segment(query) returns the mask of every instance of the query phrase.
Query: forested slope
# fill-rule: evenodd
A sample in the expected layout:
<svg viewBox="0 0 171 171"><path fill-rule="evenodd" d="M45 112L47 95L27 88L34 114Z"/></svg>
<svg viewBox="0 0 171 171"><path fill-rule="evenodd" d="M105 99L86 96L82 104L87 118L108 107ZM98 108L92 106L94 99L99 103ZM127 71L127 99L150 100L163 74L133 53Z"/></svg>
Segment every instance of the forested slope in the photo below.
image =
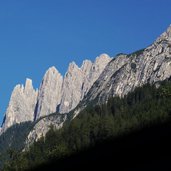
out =
<svg viewBox="0 0 171 171"><path fill-rule="evenodd" d="M154 158L159 157L159 153L165 151L168 146L169 138L170 134L167 133L171 131L170 125L171 105L171 85L170 81L160 82L161 86L157 89L155 85L150 85L148 84L136 89L123 98L115 97L110 99L106 104L94 106L91 104L82 111L75 119L70 122L66 123L62 129L58 130L51 129L47 134L45 138L41 138L38 142L36 142L30 147L29 151L18 154L14 153L15 155L11 156L11 161L5 164L4 170L17 170L32 169L38 166L46 168L45 163L56 161L51 166L59 168L81 168L81 164L87 166L87 162L93 163L93 167L104 166L106 165L107 169L110 165L116 166L120 163L123 163L120 167L130 168L124 165L125 161L132 169L135 163L139 166L141 162L146 161L143 167L147 167L151 164L153 165L158 160L160 165L160 159ZM146 152L146 160L144 160L143 156ZM164 147L164 145L167 139L168 141ZM162 160L167 162L167 155L166 160Z"/></svg>

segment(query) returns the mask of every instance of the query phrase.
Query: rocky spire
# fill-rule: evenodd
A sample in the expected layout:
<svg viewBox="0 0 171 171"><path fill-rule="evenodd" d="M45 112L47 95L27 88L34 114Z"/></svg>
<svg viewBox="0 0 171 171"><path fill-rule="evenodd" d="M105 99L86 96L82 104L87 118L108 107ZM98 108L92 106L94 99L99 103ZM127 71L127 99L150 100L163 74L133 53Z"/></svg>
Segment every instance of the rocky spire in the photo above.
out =
<svg viewBox="0 0 171 171"><path fill-rule="evenodd" d="M70 64L67 72L64 78L62 98L59 110L60 113L66 113L70 111L75 108L78 104L83 98L84 96L89 90L93 84L95 82L111 59L108 55L104 54L103 54L96 58L96 59L94 63L88 60L83 61L81 68L80 68L73 62Z"/></svg>
<svg viewBox="0 0 171 171"><path fill-rule="evenodd" d="M161 41L170 41L171 43L171 25L170 25L165 32L160 35L155 42L156 43L161 43Z"/></svg>
<svg viewBox="0 0 171 171"><path fill-rule="evenodd" d="M87 77L90 73L93 63L89 60L84 60L82 64L81 69L85 76Z"/></svg>
<svg viewBox="0 0 171 171"><path fill-rule="evenodd" d="M81 98L81 88L83 81L84 75L81 69L73 62L69 64L69 67L67 73L65 75L63 85L62 98L59 110L60 113L66 113L73 109L79 102Z"/></svg>
<svg viewBox="0 0 171 171"><path fill-rule="evenodd" d="M2 131L4 131L11 126L17 123L19 123L29 121L33 121L34 117L34 110L36 105L37 95L37 91L35 91L32 85L32 80L28 79L26 79L26 81L25 86L18 84L14 89L11 96L10 100L9 105L6 112L4 117L4 121L2 127Z"/></svg>
<svg viewBox="0 0 171 171"><path fill-rule="evenodd" d="M60 73L59 73L55 67L50 67L45 74L39 89L38 95L38 99L35 111L36 119L40 117L45 116L52 113L56 112L57 108L57 107L60 103L61 99L61 93L62 89L63 78Z"/></svg>
<svg viewBox="0 0 171 171"><path fill-rule="evenodd" d="M92 65L90 70L85 80L83 87L82 98L86 95L89 90L96 80L98 79L102 72L105 68L107 64L111 61L111 58L106 54L101 54L101 55L97 57L95 61Z"/></svg>
<svg viewBox="0 0 171 171"><path fill-rule="evenodd" d="M89 60L84 61L82 67L80 68L74 63L70 64L68 71L65 76L64 80L61 104L60 108L61 112L65 112L69 111L82 100L79 106L73 112L75 118L79 113L82 110L93 100L98 103L103 103L107 102L109 98L116 96L123 96L133 90L137 87L141 86L147 83L158 84L162 81L171 77L171 40L170 42L171 25L153 44L145 49L138 51L128 55L124 54L117 55L116 58L112 59L107 55L105 54L98 56L93 64ZM49 128L43 130L44 125L53 124L59 126L58 123L49 122L51 117L53 121L53 114L47 119L49 120L44 119L39 124L35 125L33 132L30 133L29 138L35 137L39 137L43 133L40 131L47 132ZM37 138L33 138L32 143ZM58 115L61 117L66 115ZM60 122L63 123L64 120Z"/></svg>
<svg viewBox="0 0 171 171"><path fill-rule="evenodd" d="M94 63L88 60L84 60L80 69L74 62L70 63L67 73L65 75L64 79L54 66L50 68L46 71L38 92L33 89L32 82L29 78L26 81L25 86L21 85L18 85L14 88L5 116L2 129L5 130L9 127L16 123L28 121L32 121L41 117L48 115L57 111L61 113L66 113L70 111L75 108L89 90L93 84L98 78L108 63L111 59L107 54L103 54L96 58Z"/></svg>
<svg viewBox="0 0 171 171"><path fill-rule="evenodd" d="M106 66L111 60L111 59L108 55L104 54L96 58L95 62L93 63L89 60L85 60L80 68L73 62L69 64L68 70L65 75L62 87L61 89L62 93L62 96L60 92L58 93L60 93L61 101L59 105L59 112L62 113L66 113L74 109L83 98L86 93L88 92L92 85L100 75ZM42 119L37 123L33 129L29 134L26 144L29 146L31 144L36 140L37 141L42 135L45 136L45 135L48 131L50 127L48 126L52 125L57 129L59 129L63 124L67 118L67 115L63 114L60 114L56 115L52 115ZM54 96L54 98L49 98L52 99L51 103L45 101L42 104L42 108L47 107L51 107L51 104L55 104L54 105L53 109L55 110L55 105L56 107L58 103L53 103L57 96ZM48 93L49 89L47 85L48 90L44 90L44 93L48 92L45 96L48 97L46 96L52 97L52 94L56 91L50 92L49 91ZM44 98L40 96L40 90L39 93L39 97L40 101ZM46 110L44 111L48 111L47 115L48 114L53 113ZM121 61L117 63L120 65L120 63L123 63L121 59ZM43 85L40 87L44 87Z"/></svg>

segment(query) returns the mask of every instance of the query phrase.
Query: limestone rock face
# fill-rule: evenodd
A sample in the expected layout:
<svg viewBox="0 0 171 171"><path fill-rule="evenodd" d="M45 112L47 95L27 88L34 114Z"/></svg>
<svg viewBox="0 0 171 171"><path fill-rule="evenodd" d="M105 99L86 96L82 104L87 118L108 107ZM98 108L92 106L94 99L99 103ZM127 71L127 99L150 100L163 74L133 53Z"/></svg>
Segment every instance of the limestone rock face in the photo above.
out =
<svg viewBox="0 0 171 171"><path fill-rule="evenodd" d="M64 115L58 114L52 114L54 115L50 115L43 118L38 121L35 125L32 130L29 134L26 141L26 147L25 149L31 145L34 141L36 141L42 137L45 137L46 133L48 132L52 125L54 129L59 129L63 126L63 122L64 123L66 119L66 115L62 114Z"/></svg>
<svg viewBox="0 0 171 171"><path fill-rule="evenodd" d="M40 86L38 94L38 98L37 105L35 111L36 119L41 118L39 117L45 116L52 113L56 112L57 108L57 107L60 103L61 99L61 97L63 78L60 73L59 73L55 67L50 67L52 68L49 68L45 74L45 75Z"/></svg>
<svg viewBox="0 0 171 171"><path fill-rule="evenodd" d="M97 57L95 61L92 65L90 69L88 75L87 73L86 78L83 85L83 86L82 98L81 101L84 97L88 92L94 83L99 77L104 69L105 69L106 65L110 62L112 58L110 58L107 54L103 54L101 55L98 57ZM84 68L88 67L84 65L82 65L83 70L84 72Z"/></svg>
<svg viewBox="0 0 171 171"><path fill-rule="evenodd" d="M26 146L29 147L29 145L38 140L42 136L44 137L49 130L51 125L57 129L61 128L64 122L67 118L67 115L65 114L75 108L83 98L85 94L89 91L90 88L99 76L106 66L111 59L110 57L104 54L99 57L97 57L94 63L88 60L84 60L80 69L74 62L70 63L67 73L66 73L63 81L62 78L55 68L50 68L47 72L40 87L38 98L37 109L37 119L45 115L46 117L39 120L35 125L32 131L30 132L26 141ZM62 114L56 114L47 116L46 115L57 111Z"/></svg>
<svg viewBox="0 0 171 171"><path fill-rule="evenodd" d="M59 113L66 113L73 109L79 102L81 98L81 87L83 82L84 76L81 69L80 69L74 62L70 64L67 72L64 78L63 87L62 96L61 105L60 103Z"/></svg>
<svg viewBox="0 0 171 171"><path fill-rule="evenodd" d="M61 102L59 109L59 113L66 113L74 109L87 93L93 84L98 78L104 69L111 59L108 55L104 54L100 55L102 56L97 57L94 63L88 60L83 61L81 68L78 67L74 62L70 64L67 72L64 78L63 87L62 97Z"/></svg>
<svg viewBox="0 0 171 171"><path fill-rule="evenodd" d="M102 73L99 78L94 84L90 90L88 94L83 100L82 105L82 109L90 101L95 100L99 103L104 103L111 97L116 96L123 96L137 87L141 86L147 83L155 84L171 77L171 25L153 44L145 49L135 52L129 55L119 55L109 63ZM81 110L81 108L76 110L75 115Z"/></svg>
<svg viewBox="0 0 171 171"><path fill-rule="evenodd" d="M66 113L74 109L87 93L93 84L100 75L103 70L107 64L111 59L108 55L104 54L98 57L97 57L94 63L88 60L84 60L80 69L73 61L69 66L67 73L65 75L64 79L54 66L49 68L45 74L39 89L38 91L35 91L32 85L32 81L29 79L26 80L25 88L23 85L17 85L14 89L5 115L3 124L1 132L5 131L8 128L14 124L29 121L35 121L42 117L43 117L55 112Z"/></svg>
<svg viewBox="0 0 171 171"><path fill-rule="evenodd" d="M155 43L160 43L162 41L171 41L171 25L170 25L165 32L160 35L158 39L157 37L157 41L156 39Z"/></svg>
<svg viewBox="0 0 171 171"><path fill-rule="evenodd" d="M33 121L34 117L34 112L36 104L37 96L37 91L35 91L32 85L32 80L28 79L27 79L25 84L25 88L23 85L17 85L14 89L12 93L8 108L7 109L2 127L2 131L4 131L11 126L17 123L19 123L29 121Z"/></svg>

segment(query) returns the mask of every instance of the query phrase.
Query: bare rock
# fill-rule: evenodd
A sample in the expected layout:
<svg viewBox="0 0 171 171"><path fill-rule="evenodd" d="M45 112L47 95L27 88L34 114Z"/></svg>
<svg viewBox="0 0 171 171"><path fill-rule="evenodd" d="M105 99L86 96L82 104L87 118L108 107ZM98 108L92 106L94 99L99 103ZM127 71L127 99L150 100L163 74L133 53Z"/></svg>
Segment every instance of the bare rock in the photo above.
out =
<svg viewBox="0 0 171 171"><path fill-rule="evenodd" d="M110 97L118 96L122 97L128 93L136 88L148 83L154 84L167 79L171 77L171 25L153 44L145 49L135 52L129 55L120 55L111 61L104 70L99 78L93 85L86 97L84 98L82 103L82 107L81 107L75 111L75 115L77 115L79 111L83 109L89 101L95 100L99 103L103 103L107 102Z"/></svg>
<svg viewBox="0 0 171 171"><path fill-rule="evenodd" d="M34 112L36 104L37 96L37 91L35 91L32 85L32 80L28 79L27 79L25 84L25 88L23 85L17 85L14 89L12 93L8 108L5 114L4 121L2 127L2 131L4 131L11 126L18 123L29 121L33 121L34 119Z"/></svg>
<svg viewBox="0 0 171 171"><path fill-rule="evenodd" d="M60 113L67 113L76 107L83 98L87 93L93 84L98 78L104 69L111 59L108 55L104 54L100 55L102 56L97 57L94 63L88 60L83 61L81 68L80 68L73 62L70 64L67 72L64 78L63 87L62 98L59 110Z"/></svg>
<svg viewBox="0 0 171 171"><path fill-rule="evenodd" d="M63 78L60 73L59 73L55 67L50 67L52 68L49 68L45 74L45 75L40 86L38 94L38 98L37 105L35 111L36 119L40 118L40 117L48 115L52 113L56 112L57 108L57 107L60 103L61 99L61 97Z"/></svg>
<svg viewBox="0 0 171 171"><path fill-rule="evenodd" d="M43 118L37 121L37 122L30 133L29 134L27 138L25 143L26 145L25 149L26 151L28 147L34 142L38 140L42 137L45 137L46 133L48 132L50 128L56 129L60 129L63 125L63 123L64 123L66 119L66 115L56 114L52 114L54 115L50 115Z"/></svg>

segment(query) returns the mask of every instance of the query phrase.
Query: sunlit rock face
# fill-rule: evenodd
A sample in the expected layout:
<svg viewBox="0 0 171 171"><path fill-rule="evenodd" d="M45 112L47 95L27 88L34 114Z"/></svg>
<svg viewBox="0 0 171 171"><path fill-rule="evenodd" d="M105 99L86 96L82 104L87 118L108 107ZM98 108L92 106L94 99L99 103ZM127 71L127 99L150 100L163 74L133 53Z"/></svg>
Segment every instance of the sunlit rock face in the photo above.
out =
<svg viewBox="0 0 171 171"><path fill-rule="evenodd" d="M42 118L40 117L46 116L38 121L32 130L29 134L26 141L26 147L29 147L33 142L38 140L41 137L46 135L52 125L56 129L61 128L67 117L66 113L74 109L87 93L93 84L98 78L106 66L111 60L110 56L103 54L96 58L95 62L93 63L89 60L85 60L80 68L74 62L70 63L67 71L63 80L59 75L55 68L52 68L47 71L40 87L38 98L37 113L37 119ZM55 112L57 109L60 114L56 114L47 116L49 114ZM39 108L42 109L43 110L39 110ZM55 90L55 92L51 91ZM51 71L54 70L54 72ZM60 82L60 87L59 85Z"/></svg>
<svg viewBox="0 0 171 171"><path fill-rule="evenodd" d="M2 127L2 131L4 131L11 126L18 123L29 121L33 121L34 119L34 112L37 100L37 94L38 94L36 90L35 91L32 84L32 80L28 79L27 78L25 85L25 86L18 84L14 89L12 93L8 107L5 114L4 121Z"/></svg>
<svg viewBox="0 0 171 171"><path fill-rule="evenodd" d="M62 96L61 103L59 107L59 113L66 113L74 109L87 93L93 84L98 78L104 69L111 59L108 55L104 54L103 54L96 58L96 59L94 63L88 60L83 61L81 68L80 68L73 62L70 64L67 72L64 78L63 86L62 91Z"/></svg>
<svg viewBox="0 0 171 171"><path fill-rule="evenodd" d="M97 57L94 63L88 60L83 61L82 67L78 67L73 61L70 65L67 72L63 78L56 68L54 67L49 68L43 79L38 92L33 88L31 79L27 79L25 86L21 85L17 85L14 89L8 107L6 111L2 128L2 132L14 124L29 121L33 121L57 111L62 114L70 111L76 107L80 103L82 107L76 109L77 115L81 109L89 102L96 99L96 102L103 103L107 101L110 97L117 96L123 96L137 87L147 83L154 84L171 77L171 25L169 28L150 46L144 49L128 55L121 54L112 59L107 54L103 54Z"/></svg>
<svg viewBox="0 0 171 171"><path fill-rule="evenodd" d="M55 67L50 67L46 72L44 76L38 91L34 90L32 84L32 80L28 79L26 81L25 86L21 85L16 85L12 93L10 101L4 117L4 121L1 130L1 132L5 131L6 129L15 124L28 121L34 121L40 118L56 112L62 113L66 113L74 109L83 98L93 84L97 79L107 64L111 59L108 55L103 54L96 58L94 63L88 60L85 60L80 69L73 61L69 66L67 73L65 75L64 79Z"/></svg>
<svg viewBox="0 0 171 171"><path fill-rule="evenodd" d="M167 79L171 77L171 27L170 25L166 32L165 32L150 46L142 50L133 53L128 55L124 55L122 54L113 59L106 67L100 76L91 88L87 96L83 100L82 104L82 108L87 105L85 104L90 101L95 100L99 103L103 103L107 101L110 97L119 96L121 97L125 95L129 92L134 90L135 88L143 85L147 83L154 84ZM81 108L76 110L81 111Z"/></svg>
<svg viewBox="0 0 171 171"><path fill-rule="evenodd" d="M60 104L62 93L61 95L62 90L63 78L60 73L59 73L55 67L50 67L45 74L39 89L38 96L37 104L35 110L35 115L36 119L37 119L41 117L46 116L57 111L56 110L57 106Z"/></svg>

